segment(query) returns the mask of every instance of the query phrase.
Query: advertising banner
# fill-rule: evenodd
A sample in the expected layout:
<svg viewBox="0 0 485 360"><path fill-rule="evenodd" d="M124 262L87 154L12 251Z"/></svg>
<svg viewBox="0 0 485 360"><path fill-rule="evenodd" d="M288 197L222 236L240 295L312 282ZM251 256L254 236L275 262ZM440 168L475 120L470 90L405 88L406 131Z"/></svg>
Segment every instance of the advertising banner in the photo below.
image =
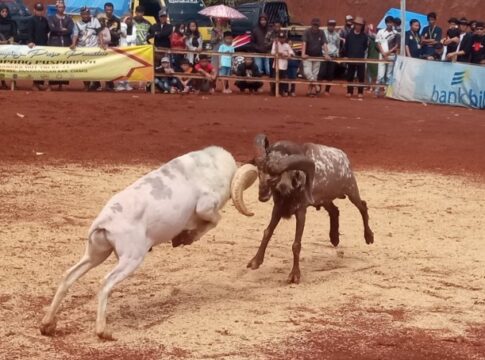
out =
<svg viewBox="0 0 485 360"><path fill-rule="evenodd" d="M481 66L464 63L431 61L398 56L395 64L392 82L387 91L387 96L399 100L467 107L477 109L485 109L485 67Z"/></svg>
<svg viewBox="0 0 485 360"><path fill-rule="evenodd" d="M153 49L152 45L117 48L109 48L105 50L98 48L83 48L79 47L72 49L65 47L48 47L38 46L31 48L25 45L1 45L0 50L0 80L10 79L19 80L52 80L57 81L64 80L103 81L128 80L133 81L152 81L154 76L153 59Z"/></svg>

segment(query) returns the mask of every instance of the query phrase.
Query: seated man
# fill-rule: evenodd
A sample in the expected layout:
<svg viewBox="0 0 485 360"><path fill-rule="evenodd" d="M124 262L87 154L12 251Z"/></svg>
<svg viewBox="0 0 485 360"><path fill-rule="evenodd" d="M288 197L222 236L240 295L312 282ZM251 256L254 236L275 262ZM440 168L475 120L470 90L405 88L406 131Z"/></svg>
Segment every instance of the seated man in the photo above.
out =
<svg viewBox="0 0 485 360"><path fill-rule="evenodd" d="M240 77L247 77L252 78L257 77L261 77L262 75L254 61L252 57L245 57L243 62L238 66L236 71L236 75ZM263 86L263 82L243 81L236 81L235 85L239 88L241 92L249 91L250 92L256 92Z"/></svg>
<svg viewBox="0 0 485 360"><path fill-rule="evenodd" d="M213 94L215 90L217 76L217 72L214 66L210 63L208 55L203 54L199 56L199 63L195 65L195 69L196 73L203 75L205 79L194 79L193 86L196 92L208 92Z"/></svg>

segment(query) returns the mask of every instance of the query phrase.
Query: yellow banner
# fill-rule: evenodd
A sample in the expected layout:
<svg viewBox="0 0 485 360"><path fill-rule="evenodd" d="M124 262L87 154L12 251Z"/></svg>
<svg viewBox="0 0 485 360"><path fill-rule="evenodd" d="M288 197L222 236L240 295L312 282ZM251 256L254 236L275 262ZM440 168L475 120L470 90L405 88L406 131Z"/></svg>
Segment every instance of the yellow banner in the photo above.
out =
<svg viewBox="0 0 485 360"><path fill-rule="evenodd" d="M154 51L151 45L104 49L98 48L77 48L73 50L65 47L51 47L37 46L33 48L22 45L0 45L0 79L37 80L65 80L104 81L126 80L139 81L152 81L154 76L153 57Z"/></svg>

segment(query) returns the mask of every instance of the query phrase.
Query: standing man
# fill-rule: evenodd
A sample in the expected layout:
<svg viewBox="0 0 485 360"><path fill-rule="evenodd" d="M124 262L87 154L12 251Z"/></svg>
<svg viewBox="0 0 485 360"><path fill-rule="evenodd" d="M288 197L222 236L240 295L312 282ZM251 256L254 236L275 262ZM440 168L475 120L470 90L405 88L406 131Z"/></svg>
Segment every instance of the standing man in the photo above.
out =
<svg viewBox="0 0 485 360"><path fill-rule="evenodd" d="M324 31L320 29L320 19L314 18L311 22L311 27L304 32L303 37L302 55L303 61L303 70L305 78L310 81L317 81L320 70L320 61L312 60L304 60L310 57L322 57L325 50L325 58L330 61L330 57L326 54L328 53L327 42ZM309 84L307 96L313 97L320 93L322 86Z"/></svg>
<svg viewBox="0 0 485 360"><path fill-rule="evenodd" d="M474 64L485 64L485 23L480 21L476 23L475 29L474 33L472 37L472 42L470 54L470 62Z"/></svg>
<svg viewBox="0 0 485 360"><path fill-rule="evenodd" d="M65 14L65 4L63 0L58 0L56 3L56 14L52 16L48 17L49 30L50 30L48 45L50 46L67 47L71 46L72 41L71 36L73 32L74 27L74 23L71 17ZM46 90L50 91L52 85L58 85L58 90L62 90L63 85L67 85L70 83L67 81L49 81L49 86Z"/></svg>
<svg viewBox="0 0 485 360"><path fill-rule="evenodd" d="M347 36L351 31L353 26L353 20L354 20L352 15L347 15L345 18L345 23L344 27L340 30L339 34L343 42L344 42Z"/></svg>
<svg viewBox="0 0 485 360"><path fill-rule="evenodd" d="M80 8L81 20L75 23L71 48L72 49L79 47L85 48L104 47L102 36L100 36L101 25L98 19L91 16L89 7ZM97 81L92 82L84 81L84 86L86 91L90 91L101 90L101 83Z"/></svg>
<svg viewBox="0 0 485 360"><path fill-rule="evenodd" d="M153 38L155 47L160 48L170 48L171 44L170 41L170 37L174 30L174 26L168 23L168 15L167 10L164 8L159 11L159 22L154 24L149 28L148 39Z"/></svg>
<svg viewBox="0 0 485 360"><path fill-rule="evenodd" d="M134 24L136 27L136 45L146 45L148 38L148 33L151 25L144 17L145 11L144 7L140 5L136 7L135 11L135 15L133 19Z"/></svg>
<svg viewBox="0 0 485 360"><path fill-rule="evenodd" d="M42 3L36 3L34 6L34 15L32 18L30 25L30 41L28 45L31 49L35 46L48 46L49 25L47 20L44 15L44 7ZM34 91L43 90L44 81L34 81L32 89Z"/></svg>
<svg viewBox="0 0 485 360"><path fill-rule="evenodd" d="M368 45L368 36L363 31L365 23L363 18L358 15L354 21L354 26L350 33L348 34L345 42L344 53L347 58L365 58ZM363 84L365 80L365 63L349 63L348 66L347 81L350 83L354 81L356 71L359 83ZM351 97L354 91L354 87L350 85L347 88L347 97ZM363 98L364 87L362 86L358 88L358 97Z"/></svg>
<svg viewBox="0 0 485 360"><path fill-rule="evenodd" d="M468 31L469 27L469 21L465 18L461 18L459 21L459 26L460 34L458 38L458 43L456 51L451 53L447 54L447 59L451 61L465 62L469 62L470 54L472 43L472 38L473 34Z"/></svg>
<svg viewBox="0 0 485 360"><path fill-rule="evenodd" d="M436 25L437 15L433 11L427 15L428 22L428 26L423 29L421 36L421 40L422 50L424 56L433 56L435 52L435 45L441 42L442 36L442 29Z"/></svg>
<svg viewBox="0 0 485 360"><path fill-rule="evenodd" d="M333 81L335 76L336 64L333 60L339 57L341 42L340 36L335 29L337 22L331 19L327 23L327 27L324 31L327 42L327 48L324 55L327 55L331 59L328 61L324 61L321 65L319 77L328 81ZM329 84L325 88L325 96L329 96L331 87Z"/></svg>
<svg viewBox="0 0 485 360"><path fill-rule="evenodd" d="M121 23L119 18L114 15L114 6L112 2L108 2L104 4L104 12L106 15L106 25L110 32L111 38L110 42L106 45L109 47L118 47L119 45L121 30ZM114 91L114 82L110 81L106 83L106 90L110 91Z"/></svg>
<svg viewBox="0 0 485 360"><path fill-rule="evenodd" d="M387 16L385 19L386 28L379 30L376 36L376 43L379 54L379 59L382 60L394 61L396 52L398 47L396 43L397 32L394 29L395 24L393 16ZM388 84L392 73L394 63L379 63L378 66L377 85L383 85ZM381 88L376 86L376 96L380 95Z"/></svg>
<svg viewBox="0 0 485 360"><path fill-rule="evenodd" d="M420 26L420 22L416 19L412 19L410 22L410 30L406 32L405 36L406 56L416 58L421 58L421 49Z"/></svg>

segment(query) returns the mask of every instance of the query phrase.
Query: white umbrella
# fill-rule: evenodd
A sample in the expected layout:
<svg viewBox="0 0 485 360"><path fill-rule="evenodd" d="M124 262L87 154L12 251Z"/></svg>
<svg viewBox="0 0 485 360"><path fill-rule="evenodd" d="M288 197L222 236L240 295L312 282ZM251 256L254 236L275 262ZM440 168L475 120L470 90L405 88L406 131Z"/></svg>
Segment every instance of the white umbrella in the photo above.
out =
<svg viewBox="0 0 485 360"><path fill-rule="evenodd" d="M204 8L203 10L199 11L199 14L204 15L210 17L228 19L246 19L246 16L241 13L235 9L225 5L215 5L217 6L212 6Z"/></svg>

